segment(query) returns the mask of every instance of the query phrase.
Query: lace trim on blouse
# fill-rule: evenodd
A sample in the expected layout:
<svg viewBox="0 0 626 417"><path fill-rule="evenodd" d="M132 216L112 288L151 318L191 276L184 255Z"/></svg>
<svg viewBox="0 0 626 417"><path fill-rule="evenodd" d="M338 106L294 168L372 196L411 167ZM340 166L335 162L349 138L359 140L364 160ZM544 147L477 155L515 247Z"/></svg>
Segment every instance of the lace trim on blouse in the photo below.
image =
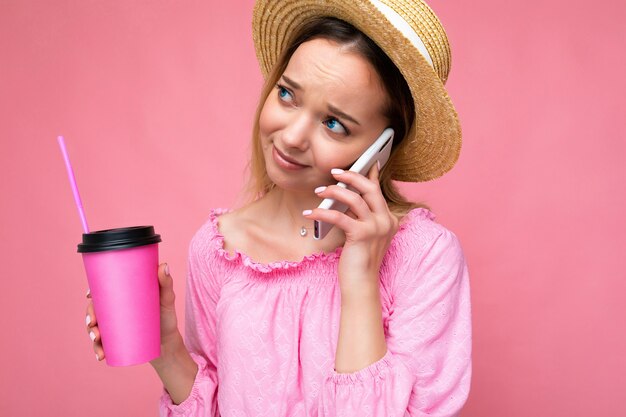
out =
<svg viewBox="0 0 626 417"><path fill-rule="evenodd" d="M275 270L286 270L317 262L334 262L340 258L343 247L339 246L332 252L319 252L304 256L301 261L292 261L286 260L267 263L263 263L255 261L246 254L235 249L232 256L224 247L224 236L219 232L218 219L219 215L232 211L231 209L223 208L211 209L209 221L214 249L223 259L233 263L239 263L253 270L264 273L269 273ZM435 216L432 212L424 208L417 208L408 212L402 220L395 238L399 235L400 231L404 230L410 222L413 217L419 217L425 219L434 220Z"/></svg>

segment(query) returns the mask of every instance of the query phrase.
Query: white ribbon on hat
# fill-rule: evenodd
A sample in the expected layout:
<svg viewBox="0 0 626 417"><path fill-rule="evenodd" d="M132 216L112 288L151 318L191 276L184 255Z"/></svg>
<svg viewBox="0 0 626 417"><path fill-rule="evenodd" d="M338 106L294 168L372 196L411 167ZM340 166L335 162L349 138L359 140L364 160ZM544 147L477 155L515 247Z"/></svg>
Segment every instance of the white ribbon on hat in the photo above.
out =
<svg viewBox="0 0 626 417"><path fill-rule="evenodd" d="M392 23L395 28L403 34L424 57L430 65L434 68L432 59L424 43L419 36L413 29L395 10L378 0L370 0L373 5Z"/></svg>

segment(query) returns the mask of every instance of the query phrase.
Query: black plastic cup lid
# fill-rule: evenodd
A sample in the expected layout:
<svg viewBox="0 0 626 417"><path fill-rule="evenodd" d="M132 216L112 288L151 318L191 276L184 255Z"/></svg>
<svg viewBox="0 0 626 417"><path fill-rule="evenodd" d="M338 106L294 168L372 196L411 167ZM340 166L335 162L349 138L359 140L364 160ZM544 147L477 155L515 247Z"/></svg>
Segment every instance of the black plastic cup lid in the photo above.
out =
<svg viewBox="0 0 626 417"><path fill-rule="evenodd" d="M83 253L98 252L124 249L157 243L161 242L161 236L155 233L153 226L136 226L134 227L129 227L103 230L91 232L83 235L83 239L82 243L78 245L78 252Z"/></svg>

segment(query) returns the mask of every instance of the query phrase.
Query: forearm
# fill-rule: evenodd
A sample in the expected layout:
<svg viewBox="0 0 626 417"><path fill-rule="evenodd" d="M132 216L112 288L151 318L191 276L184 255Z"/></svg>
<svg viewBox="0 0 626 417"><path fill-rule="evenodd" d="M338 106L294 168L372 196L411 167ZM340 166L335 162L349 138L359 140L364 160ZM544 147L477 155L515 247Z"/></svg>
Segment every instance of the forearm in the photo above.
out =
<svg viewBox="0 0 626 417"><path fill-rule="evenodd" d="M185 346L181 335L179 334L174 341L168 344L163 344L161 348L161 356L157 359L150 362L153 367L159 376L165 388L169 394L174 404L180 404L189 396L197 374L198 368Z"/></svg>
<svg viewBox="0 0 626 417"><path fill-rule="evenodd" d="M342 288L340 325L335 364L335 370L339 373L349 373L358 371L370 365L383 358L387 351L387 347L382 320L382 307L380 303L380 295L378 286L364 284L352 289Z"/></svg>

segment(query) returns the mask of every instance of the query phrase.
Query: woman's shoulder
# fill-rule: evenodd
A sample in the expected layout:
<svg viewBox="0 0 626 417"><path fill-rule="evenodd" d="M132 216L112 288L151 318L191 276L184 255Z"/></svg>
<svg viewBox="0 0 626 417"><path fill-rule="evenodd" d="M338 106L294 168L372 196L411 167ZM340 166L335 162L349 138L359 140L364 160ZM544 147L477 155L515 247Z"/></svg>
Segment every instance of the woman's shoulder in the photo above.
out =
<svg viewBox="0 0 626 417"><path fill-rule="evenodd" d="M430 210L426 208L420 207L418 208L413 208L400 218L398 234L404 234L408 236L413 235L418 231L425 233L432 233L443 227L436 220L436 215Z"/></svg>
<svg viewBox="0 0 626 417"><path fill-rule="evenodd" d="M213 208L209 210L208 217L196 232L193 237L191 243L191 249L199 250L205 253L211 252L222 258L233 260L241 254L245 253L248 247L247 243L250 239L249 235L251 230L255 229L255 218L253 214L244 207L236 209L226 208Z"/></svg>
<svg viewBox="0 0 626 417"><path fill-rule="evenodd" d="M403 291L407 285L417 286L421 279L428 279L431 283L446 285L445 282L455 281L462 276L465 269L465 259L460 242L456 235L446 227L435 221L435 215L427 209L419 208L411 210L404 218L399 230L390 247L385 272L385 280L394 291Z"/></svg>
<svg viewBox="0 0 626 417"><path fill-rule="evenodd" d="M228 208L210 208L208 215L192 236L189 246L189 252L193 255L194 253L203 257L210 253L216 253L222 250L223 242L224 238L220 229L224 227L222 223L229 224L228 220L231 216L232 210ZM227 221L223 222L225 218Z"/></svg>
<svg viewBox="0 0 626 417"><path fill-rule="evenodd" d="M397 251L406 251L411 253L428 248L437 240L446 241L450 244L454 245L458 245L458 240L455 234L445 226L436 221L436 215L428 209L424 208L414 208L407 213L400 221L399 229L396 235L395 244Z"/></svg>

